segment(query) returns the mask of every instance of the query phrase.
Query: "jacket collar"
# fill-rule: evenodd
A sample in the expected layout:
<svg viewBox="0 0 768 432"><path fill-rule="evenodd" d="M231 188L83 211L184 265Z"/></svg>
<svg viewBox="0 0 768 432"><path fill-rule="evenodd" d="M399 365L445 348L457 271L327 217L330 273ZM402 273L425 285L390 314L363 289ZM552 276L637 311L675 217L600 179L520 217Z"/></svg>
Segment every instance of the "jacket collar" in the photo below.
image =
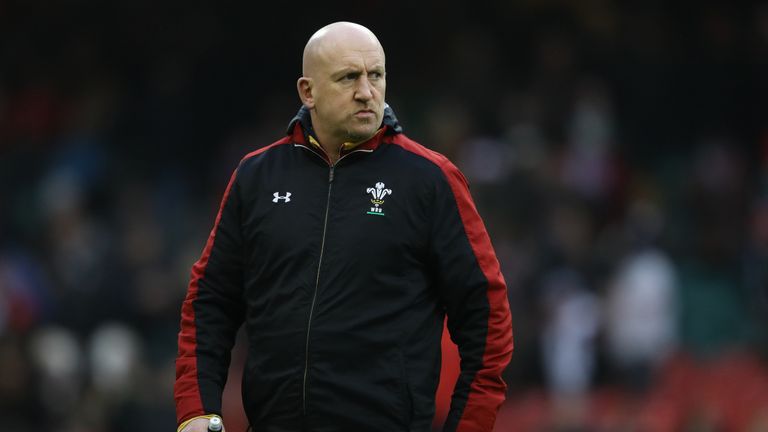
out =
<svg viewBox="0 0 768 432"><path fill-rule="evenodd" d="M349 142L344 144L339 155L343 155L354 150L373 150L377 148L385 136L398 134L402 133L402 129L393 111L389 105L385 104L384 114L381 126L374 136L364 141L355 143ZM322 151L313 129L309 110L304 106L302 106L289 124L286 135L290 135L295 143L313 147L317 150Z"/></svg>

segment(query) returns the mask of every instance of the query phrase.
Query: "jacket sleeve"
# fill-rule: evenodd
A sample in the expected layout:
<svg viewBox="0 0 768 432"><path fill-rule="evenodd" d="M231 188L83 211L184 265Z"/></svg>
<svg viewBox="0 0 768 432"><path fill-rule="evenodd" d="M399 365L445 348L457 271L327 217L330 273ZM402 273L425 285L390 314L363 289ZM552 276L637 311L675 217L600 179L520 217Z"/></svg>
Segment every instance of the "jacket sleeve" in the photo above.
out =
<svg viewBox="0 0 768 432"><path fill-rule="evenodd" d="M444 428L444 432L489 432L493 429L498 409L505 399L506 385L501 376L511 358L513 348L511 318L506 286L488 235L470 195L465 178L452 163L445 161L441 165L445 179L436 186L434 199L432 227L430 242L430 260L448 319L448 328L452 339L458 347L461 359L459 376L453 392L450 409Z"/></svg>
<svg viewBox="0 0 768 432"><path fill-rule="evenodd" d="M240 229L240 200L238 196L237 175L235 170L224 193L216 219L200 258L192 267L191 276L186 297L182 305L174 390L177 419L177 424L196 416L207 414L221 414L221 397L227 376L232 348L244 315L244 308L242 300L242 274L243 264L242 241Z"/></svg>

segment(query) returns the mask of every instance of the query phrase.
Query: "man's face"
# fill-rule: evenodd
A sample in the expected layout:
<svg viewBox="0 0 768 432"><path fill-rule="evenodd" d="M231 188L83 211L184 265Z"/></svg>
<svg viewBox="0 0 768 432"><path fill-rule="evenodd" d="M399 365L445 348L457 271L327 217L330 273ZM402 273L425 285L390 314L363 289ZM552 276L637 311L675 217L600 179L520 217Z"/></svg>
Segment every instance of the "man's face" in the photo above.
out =
<svg viewBox="0 0 768 432"><path fill-rule="evenodd" d="M324 49L318 72L313 79L313 92L315 114L314 123L315 129L343 142L356 142L370 138L378 129L382 122L386 87L384 54L379 45L370 41L341 41Z"/></svg>

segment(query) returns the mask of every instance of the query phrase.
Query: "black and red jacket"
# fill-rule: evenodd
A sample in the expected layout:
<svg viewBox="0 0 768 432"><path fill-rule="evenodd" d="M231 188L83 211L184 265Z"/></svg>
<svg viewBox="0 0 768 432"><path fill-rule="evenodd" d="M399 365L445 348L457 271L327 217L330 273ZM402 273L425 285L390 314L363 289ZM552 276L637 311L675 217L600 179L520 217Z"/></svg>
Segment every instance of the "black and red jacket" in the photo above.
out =
<svg viewBox="0 0 768 432"><path fill-rule="evenodd" d="M429 431L440 370L440 344L444 318L461 355L461 371L454 393L445 431L491 431L506 388L501 376L512 355L512 330L506 287L486 230L471 198L463 174L443 156L407 138L387 106L381 130L368 141L343 151L333 166L313 138L309 113L303 107L294 119L285 138L245 156L231 177L201 259L195 264L182 312L175 394L178 422L201 414L221 413L221 399L236 331L244 322L249 346L242 387L245 411L254 431L276 432L287 431Z"/></svg>

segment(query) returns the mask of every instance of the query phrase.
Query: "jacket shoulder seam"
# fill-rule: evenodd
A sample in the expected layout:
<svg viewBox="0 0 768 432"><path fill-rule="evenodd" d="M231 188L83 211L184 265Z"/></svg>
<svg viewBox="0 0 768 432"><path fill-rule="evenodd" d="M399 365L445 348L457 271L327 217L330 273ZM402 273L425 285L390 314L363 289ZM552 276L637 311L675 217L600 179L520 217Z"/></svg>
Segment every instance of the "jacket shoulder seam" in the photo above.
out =
<svg viewBox="0 0 768 432"><path fill-rule="evenodd" d="M242 163L258 155L266 152L278 146L291 143L290 137L285 137L277 141L250 152L243 156L239 163Z"/></svg>

